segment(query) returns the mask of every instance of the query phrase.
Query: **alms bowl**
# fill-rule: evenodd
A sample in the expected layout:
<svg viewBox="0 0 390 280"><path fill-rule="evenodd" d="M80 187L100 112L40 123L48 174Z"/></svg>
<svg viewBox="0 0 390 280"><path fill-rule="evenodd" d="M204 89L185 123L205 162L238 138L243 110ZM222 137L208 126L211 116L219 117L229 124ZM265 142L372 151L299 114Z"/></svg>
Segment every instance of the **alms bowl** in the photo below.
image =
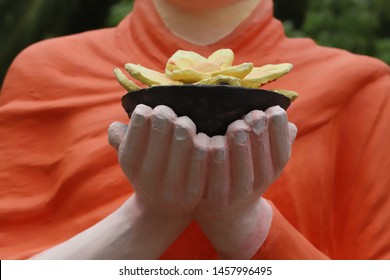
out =
<svg viewBox="0 0 390 280"><path fill-rule="evenodd" d="M217 135L224 135L229 125L233 122L241 118L246 114L253 110L265 110L270 107L278 105L286 110L291 103L289 98L276 92L262 89L256 89L237 87L226 85L214 85L210 86L204 85L178 85L174 86L155 86L135 91L128 93L122 97L122 105L129 117L137 105L142 104L147 105L153 108L159 105L165 105L173 109L178 116L187 116L195 122L197 129L197 133L202 132L211 137Z"/></svg>

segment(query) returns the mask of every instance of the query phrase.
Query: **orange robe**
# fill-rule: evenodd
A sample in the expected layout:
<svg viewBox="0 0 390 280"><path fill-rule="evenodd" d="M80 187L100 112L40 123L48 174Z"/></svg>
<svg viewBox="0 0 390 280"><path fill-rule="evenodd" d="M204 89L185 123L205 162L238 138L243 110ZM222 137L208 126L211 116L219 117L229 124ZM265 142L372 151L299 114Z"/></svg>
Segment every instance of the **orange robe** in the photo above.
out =
<svg viewBox="0 0 390 280"><path fill-rule="evenodd" d="M269 189L265 196L273 204L274 216L268 238L253 258L268 259L390 259L390 68L376 59L352 54L345 51L317 46L311 39L289 39L285 37L281 23L272 17L272 0L263 0L255 12L228 37L207 47L196 46L177 38L165 28L150 0L136 2L134 12L122 21L118 27L100 30L44 41L27 48L13 62L2 87L0 101L0 259L24 259L66 240L94 224L119 207L132 194L132 189L119 167L115 151L107 142L107 128L112 121L129 122L121 104L121 96L125 93L113 77L113 68L131 61L162 72L168 58L178 49L193 50L206 56L221 48L232 48L236 55L235 63L254 62L256 66L271 63L291 62L294 66L293 72L269 86L294 90L301 94L288 110L289 119L297 125L299 133L293 147L292 156L283 174ZM194 221L161 257L165 259L214 259L218 256Z"/></svg>

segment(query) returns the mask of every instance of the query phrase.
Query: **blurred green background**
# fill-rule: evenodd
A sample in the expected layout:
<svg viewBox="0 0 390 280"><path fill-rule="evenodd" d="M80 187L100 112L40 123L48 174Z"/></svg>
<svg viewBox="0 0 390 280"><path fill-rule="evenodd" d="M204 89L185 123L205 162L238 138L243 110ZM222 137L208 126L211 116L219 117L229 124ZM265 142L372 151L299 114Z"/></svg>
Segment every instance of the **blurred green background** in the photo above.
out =
<svg viewBox="0 0 390 280"><path fill-rule="evenodd" d="M342 48L357 53L375 56L390 64L390 0L274 0L275 6L275 15L284 22L287 34L291 37L311 37L320 44ZM52 37L81 32L87 30L111 26L115 26L132 8L133 0L67 0L63 1L53 0L0 0L0 21L1 25L0 32L1 43L0 60L0 85L2 82L6 71L13 59L20 51L31 43Z"/></svg>

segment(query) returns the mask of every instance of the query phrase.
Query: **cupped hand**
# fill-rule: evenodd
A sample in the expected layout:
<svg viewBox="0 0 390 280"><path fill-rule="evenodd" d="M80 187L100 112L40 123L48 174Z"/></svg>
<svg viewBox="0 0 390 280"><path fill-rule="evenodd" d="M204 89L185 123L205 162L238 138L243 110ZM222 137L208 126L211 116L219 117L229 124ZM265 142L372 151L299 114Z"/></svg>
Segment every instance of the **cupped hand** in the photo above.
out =
<svg viewBox="0 0 390 280"><path fill-rule="evenodd" d="M288 122L286 112L278 106L270 108L264 112L256 110L247 114L243 120L238 120L230 125L225 136L216 136L211 139L211 144L205 193L196 215L197 220L208 237L223 258L248 258L254 253L264 240L269 229L272 217L272 209L265 200L261 198L263 194L282 172L289 159L291 152L291 146L297 133L296 126Z"/></svg>
<svg viewBox="0 0 390 280"><path fill-rule="evenodd" d="M209 139L205 134L196 134L195 124L187 117L178 117L168 106L158 106L153 109L144 105L138 105L132 114L129 126L119 123L113 123L109 130L109 141L117 150L120 165L124 173L132 184L135 190L136 197L145 204L162 212L187 215L192 214L202 198L205 185L208 143Z"/></svg>
<svg viewBox="0 0 390 280"><path fill-rule="evenodd" d="M204 134L196 134L195 124L188 117L179 117L167 106L159 106L153 109L144 105L138 105L134 111L129 126L118 123L112 124L109 130L109 141L117 149L120 164L123 171L134 186L137 199L146 205L173 216L194 214L198 222L222 258L249 258L261 245L266 237L272 218L272 210L268 203L262 198L263 194L282 172L290 157L292 144L297 132L296 126L288 122L286 112L278 106L270 108L264 112L256 110L247 114L243 120L238 120L230 125L225 136L217 136L210 138Z"/></svg>

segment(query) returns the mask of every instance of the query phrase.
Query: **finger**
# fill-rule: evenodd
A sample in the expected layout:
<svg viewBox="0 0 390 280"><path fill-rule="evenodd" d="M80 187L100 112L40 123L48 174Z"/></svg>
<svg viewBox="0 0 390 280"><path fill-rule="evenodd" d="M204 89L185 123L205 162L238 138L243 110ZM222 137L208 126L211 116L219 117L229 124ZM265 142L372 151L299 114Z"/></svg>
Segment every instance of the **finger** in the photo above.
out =
<svg viewBox="0 0 390 280"><path fill-rule="evenodd" d="M115 122L111 124L108 129L108 140L109 144L115 148L118 152L119 147L123 140L127 131L128 126L122 123L118 122Z"/></svg>
<svg viewBox="0 0 390 280"><path fill-rule="evenodd" d="M189 203L193 201L200 201L204 193L206 181L207 166L208 154L210 139L205 133L200 133L194 137L194 141L193 148L190 153L189 159L190 159L189 167L186 173L186 177L185 181L187 185L185 189L184 198L184 202Z"/></svg>
<svg viewBox="0 0 390 280"><path fill-rule="evenodd" d="M291 144L295 141L298 131L298 130L295 124L289 122L288 124L289 134L289 139Z"/></svg>
<svg viewBox="0 0 390 280"><path fill-rule="evenodd" d="M230 164L228 146L226 137L222 136L213 136L210 141L210 146L209 155L210 159L208 165L209 175L206 183L205 198L208 204L213 204L222 206L226 206L229 204L230 186L231 182L230 177Z"/></svg>
<svg viewBox="0 0 390 280"><path fill-rule="evenodd" d="M131 116L130 122L126 134L122 143L119 147L119 151L121 166L126 169L126 174L132 182L133 177L137 170L142 159L145 147L145 142L148 141L149 136L150 118L153 109L145 105L138 105L134 110Z"/></svg>
<svg viewBox="0 0 390 280"><path fill-rule="evenodd" d="M196 128L192 120L187 117L180 117L176 119L174 125L173 138L169 145L167 161L167 165L163 187L160 191L162 192L162 196L166 198L171 197L183 199L183 191L185 187L184 178L188 168L189 163L188 156L189 158L190 149L193 145L193 141L196 133Z"/></svg>
<svg viewBox="0 0 390 280"><path fill-rule="evenodd" d="M253 164L251 152L251 145L249 133L250 127L242 120L238 120L229 125L227 133L230 155L231 177L231 198L234 200L251 194L253 190L254 177L253 170Z"/></svg>
<svg viewBox="0 0 390 280"><path fill-rule="evenodd" d="M291 148L290 150L291 145L289 137L288 125L287 116L286 112L279 106L275 106L266 110L265 113L267 116L269 124L268 124L271 152L274 170L275 174L279 174L282 170L287 162L290 156Z"/></svg>
<svg viewBox="0 0 390 280"><path fill-rule="evenodd" d="M265 113L262 111L255 110L248 114L244 119L247 123L251 130L250 137L252 153L254 174L254 189L258 190L262 189L267 186L268 186L273 176L273 165L271 152L269 135L268 128L268 119Z"/></svg>
<svg viewBox="0 0 390 280"><path fill-rule="evenodd" d="M157 191L156 186L161 185L163 176L166 156L170 145L173 123L176 118L176 114L168 106L157 106L153 111L151 115L151 123L150 130L143 161L139 173L139 180L142 182L144 190L149 190Z"/></svg>
<svg viewBox="0 0 390 280"><path fill-rule="evenodd" d="M257 110L253 110L244 116L244 120L251 129L259 118L261 118L265 117L265 113L263 111Z"/></svg>
<svg viewBox="0 0 390 280"><path fill-rule="evenodd" d="M176 113L169 107L164 105L158 105L160 106L156 106L154 109L155 114L160 114L164 115L164 117L171 120L175 120L177 117Z"/></svg>

